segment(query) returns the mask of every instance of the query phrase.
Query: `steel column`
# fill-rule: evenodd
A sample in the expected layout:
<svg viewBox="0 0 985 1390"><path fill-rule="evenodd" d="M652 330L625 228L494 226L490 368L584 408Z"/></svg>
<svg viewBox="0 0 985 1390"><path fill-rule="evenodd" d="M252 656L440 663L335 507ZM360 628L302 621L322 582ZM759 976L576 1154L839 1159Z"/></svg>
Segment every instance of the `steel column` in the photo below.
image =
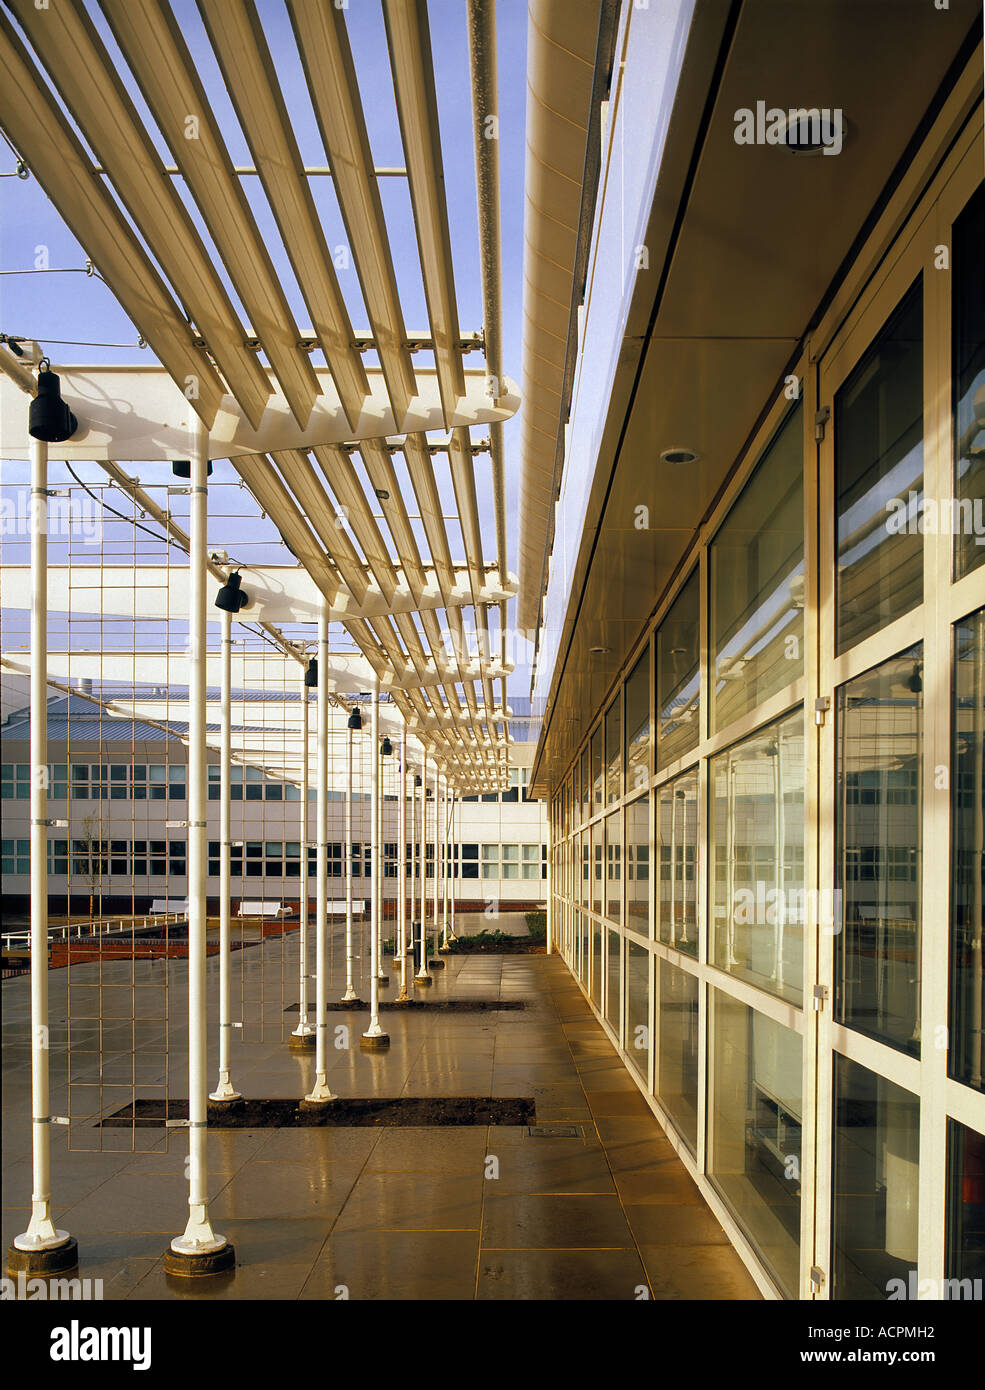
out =
<svg viewBox="0 0 985 1390"><path fill-rule="evenodd" d="M328 688L329 650L329 625L327 611L323 608L319 618L318 643L317 730L316 740L317 819L316 955L316 1074L312 1091L304 1097L307 1103L322 1103L336 1099L327 1083L327 1052L328 1048L327 993L328 871L328 792L329 770L328 746L329 734Z"/></svg>
<svg viewBox="0 0 985 1390"><path fill-rule="evenodd" d="M220 795L219 818L220 879L219 1022L219 1076L217 1086L208 1099L217 1102L226 1102L242 1099L230 1079L230 1051L232 1024L230 1017L231 929L231 647L231 612L222 611L221 620L220 755Z"/></svg>

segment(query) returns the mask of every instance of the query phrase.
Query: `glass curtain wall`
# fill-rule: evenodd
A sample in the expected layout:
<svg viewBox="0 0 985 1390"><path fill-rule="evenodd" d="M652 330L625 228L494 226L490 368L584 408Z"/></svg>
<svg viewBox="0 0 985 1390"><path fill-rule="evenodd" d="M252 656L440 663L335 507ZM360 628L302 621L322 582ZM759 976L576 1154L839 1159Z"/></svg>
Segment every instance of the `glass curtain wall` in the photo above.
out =
<svg viewBox="0 0 985 1390"><path fill-rule="evenodd" d="M933 184L920 205L952 247L951 276L928 275L916 239L901 236L878 283L861 284L853 308L835 324L817 365L801 360L811 402L778 398L614 686L572 760L571 829L557 849L575 900L569 960L602 1022L728 1232L755 1252L757 1274L779 1297L811 1297L814 1265L821 1267L821 1298L878 1300L907 1296L918 1271L944 1271L943 1297L971 1297L985 1266L985 480L985 195L970 145L958 176Z"/></svg>

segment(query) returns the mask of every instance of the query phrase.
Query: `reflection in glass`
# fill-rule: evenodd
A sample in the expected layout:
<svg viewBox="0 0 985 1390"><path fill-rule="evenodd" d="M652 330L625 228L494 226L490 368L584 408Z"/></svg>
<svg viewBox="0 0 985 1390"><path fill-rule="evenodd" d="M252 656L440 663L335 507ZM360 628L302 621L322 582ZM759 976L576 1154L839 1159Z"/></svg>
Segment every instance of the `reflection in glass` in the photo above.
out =
<svg viewBox="0 0 985 1390"><path fill-rule="evenodd" d="M983 1281L976 1288L973 1284L947 1291L951 1298L982 1298L985 1281L985 1136L953 1120L948 1121L946 1263L947 1277L951 1280Z"/></svg>
<svg viewBox="0 0 985 1390"><path fill-rule="evenodd" d="M662 769L698 745L699 737L699 701L700 679L699 652L700 598L699 573L696 567L656 631L656 680L657 768Z"/></svg>
<svg viewBox="0 0 985 1390"><path fill-rule="evenodd" d="M919 1016L921 855L921 777L923 733L922 645L917 645L843 686L837 691L837 783L835 884L842 897L843 930L835 934L835 1016L839 1021L917 1056L921 1037Z"/></svg>
<svg viewBox="0 0 985 1390"><path fill-rule="evenodd" d="M697 878L698 800L698 777L696 771L691 771L664 785L657 794L657 833L660 874L658 882L657 920L658 940L696 958L698 952Z"/></svg>
<svg viewBox="0 0 985 1390"><path fill-rule="evenodd" d="M952 865L951 977L949 1035L950 1043L949 1074L980 1091L985 1090L985 962L983 958L983 902L985 898L985 685L985 608L954 626L952 707L953 713L953 754L951 783Z"/></svg>
<svg viewBox="0 0 985 1390"><path fill-rule="evenodd" d="M605 817L606 883L605 915L614 922L621 923L622 909L622 842L621 813L617 812Z"/></svg>
<svg viewBox="0 0 985 1390"><path fill-rule="evenodd" d="M711 1071L708 1108L708 1172L716 1187L786 1295L797 1298L799 1283L800 1189L802 1103L801 1036L717 990L712 990L709 1049Z"/></svg>
<svg viewBox="0 0 985 1390"><path fill-rule="evenodd" d="M578 912L577 917L577 941L578 973L583 984L587 987L589 974L588 924L589 920L584 913Z"/></svg>
<svg viewBox="0 0 985 1390"><path fill-rule="evenodd" d="M618 1036L620 1025L620 974L621 940L617 932L606 930L606 988L605 1017Z"/></svg>
<svg viewBox="0 0 985 1390"><path fill-rule="evenodd" d="M592 880L591 907L594 912L601 915L603 911L604 873L604 827L600 820L591 827L592 873Z"/></svg>
<svg viewBox="0 0 985 1390"><path fill-rule="evenodd" d="M586 829L579 837L581 868L580 901L585 908L590 907L591 861L590 832Z"/></svg>
<svg viewBox="0 0 985 1390"><path fill-rule="evenodd" d="M626 794L645 788L648 782L650 769L650 745L651 739L650 720L649 649L648 644L625 683L625 746Z"/></svg>
<svg viewBox="0 0 985 1390"><path fill-rule="evenodd" d="M832 1244L832 1297L842 1300L881 1300L910 1287L910 1275L916 1278L918 1224L919 1101L914 1095L844 1057L835 1056Z"/></svg>
<svg viewBox="0 0 985 1390"><path fill-rule="evenodd" d="M918 279L834 397L834 417L837 553L836 653L841 653L920 604L923 591L923 539L919 529L923 490L923 348L922 279Z"/></svg>
<svg viewBox="0 0 985 1390"><path fill-rule="evenodd" d="M981 249L985 246L985 185L980 186L954 224L952 238L952 307L953 345L952 350L955 460L954 465L955 516L961 520L953 526L955 537L955 577L962 577L985 561L985 372L985 258Z"/></svg>
<svg viewBox="0 0 985 1390"><path fill-rule="evenodd" d="M590 749L587 744L582 753L580 763L581 772L580 776L581 798L581 823L586 822L592 814L592 789L590 759Z"/></svg>
<svg viewBox="0 0 985 1390"><path fill-rule="evenodd" d="M649 983L650 955L647 949L628 940L625 945L626 956L624 962L627 1004L625 1049L632 1063L644 1079L648 1077L649 1045Z"/></svg>
<svg viewBox="0 0 985 1390"><path fill-rule="evenodd" d="M626 923L627 927L649 937L649 796L644 796L628 806L626 810Z"/></svg>
<svg viewBox="0 0 985 1390"><path fill-rule="evenodd" d="M592 786L592 800L590 814L594 815L600 810L604 803L603 729L601 723L592 735L590 742Z"/></svg>
<svg viewBox="0 0 985 1390"><path fill-rule="evenodd" d="M710 545L710 657L713 676L711 731L721 729L803 675L804 533L802 409L799 405L789 413Z"/></svg>
<svg viewBox="0 0 985 1390"><path fill-rule="evenodd" d="M694 976L665 960L659 962L659 1075L657 1079L657 1095L692 1154L696 1153L698 1113L698 982Z"/></svg>
<svg viewBox="0 0 985 1390"><path fill-rule="evenodd" d="M611 804L620 799L622 794L621 781L621 761L622 745L620 703L618 695L605 715L604 728L606 771L606 803Z"/></svg>
<svg viewBox="0 0 985 1390"><path fill-rule="evenodd" d="M591 978L590 997L597 1008L601 1009L602 965L602 929L599 923L591 920L590 924L591 944Z"/></svg>
<svg viewBox="0 0 985 1390"><path fill-rule="evenodd" d="M797 710L710 761L711 812L710 897L712 902L710 956L714 964L798 1005L803 1002L803 945L807 903L804 888L804 743L802 710Z"/></svg>

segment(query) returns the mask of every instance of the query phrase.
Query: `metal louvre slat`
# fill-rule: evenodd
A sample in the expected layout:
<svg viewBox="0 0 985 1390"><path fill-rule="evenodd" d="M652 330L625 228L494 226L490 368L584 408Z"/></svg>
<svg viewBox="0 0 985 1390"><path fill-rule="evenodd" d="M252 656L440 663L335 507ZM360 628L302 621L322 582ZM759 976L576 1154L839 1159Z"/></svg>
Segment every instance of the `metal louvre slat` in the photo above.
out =
<svg viewBox="0 0 985 1390"><path fill-rule="evenodd" d="M245 345L246 334L223 285L172 181L161 172L159 157L86 12L77 5L38 10L32 0L10 0L12 8L91 148L112 181L118 194L197 328L201 331L231 391L254 427L258 425L272 388L254 353Z"/></svg>
<svg viewBox="0 0 985 1390"><path fill-rule="evenodd" d="M343 580L357 602L362 602L369 586L364 566L343 525L338 524L340 519L306 455L296 450L277 451L273 457L287 484L297 499L336 565Z"/></svg>
<svg viewBox="0 0 985 1390"><path fill-rule="evenodd" d="M70 230L105 277L126 314L176 381L198 383L191 405L207 426L212 426L225 389L203 351L194 345L192 332L137 239L92 168L88 155L31 65L23 47L6 17L0 12L0 68L4 89L4 128Z"/></svg>
<svg viewBox="0 0 985 1390"><path fill-rule="evenodd" d="M402 422L416 390L414 370L406 344L406 334L379 191L373 171L373 162L342 10L319 0L287 0L287 5L325 151L332 169L335 190L349 241L395 418Z"/></svg>
<svg viewBox="0 0 985 1390"><path fill-rule="evenodd" d="M355 430L369 388L361 358L353 343L353 332L319 216L310 189L279 82L253 0L198 0L198 5L233 104L294 271L350 427Z"/></svg>
<svg viewBox="0 0 985 1390"><path fill-rule="evenodd" d="M429 26L425 0L384 0L383 10L418 243L425 295L431 326L440 393L446 420L450 419L465 389L450 237Z"/></svg>
<svg viewBox="0 0 985 1390"><path fill-rule="evenodd" d="M160 0L100 0L101 8L199 208L298 424L304 428L319 390L317 379L306 353L298 347L299 332L203 88L174 15Z"/></svg>

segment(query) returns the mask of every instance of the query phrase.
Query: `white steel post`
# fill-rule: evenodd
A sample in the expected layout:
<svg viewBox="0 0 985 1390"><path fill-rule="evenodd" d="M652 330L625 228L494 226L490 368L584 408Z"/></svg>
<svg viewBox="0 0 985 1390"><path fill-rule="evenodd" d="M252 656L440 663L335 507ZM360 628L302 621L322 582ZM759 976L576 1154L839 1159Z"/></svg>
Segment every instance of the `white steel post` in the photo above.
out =
<svg viewBox="0 0 985 1390"><path fill-rule="evenodd" d="M407 749L406 720L402 720L400 748L400 763L398 815L398 869L397 874L398 896L398 925L397 936L400 970L400 989L397 1000L403 1001L408 998L406 937L407 919L407 849L406 836L407 832L406 817L407 769L406 765Z"/></svg>
<svg viewBox="0 0 985 1390"><path fill-rule="evenodd" d="M451 840L451 860L450 873L451 877L450 928L449 941L453 942L457 940L455 929L456 900L455 895L458 882L460 878L461 868L459 857L459 841L460 827L458 823L460 815L460 796L456 790L452 797Z"/></svg>
<svg viewBox="0 0 985 1390"><path fill-rule="evenodd" d="M430 986L433 982L427 970L426 951L426 927L427 905L426 860L427 806L427 760L425 749L421 758L421 803L419 860L420 866L419 925L420 960L413 984L420 987Z"/></svg>
<svg viewBox="0 0 985 1390"><path fill-rule="evenodd" d="M217 1102L231 1102L242 1098L231 1083L230 1060L232 1024L230 1018L231 886L231 666L231 612L223 610L221 616L220 766L219 848L220 852L219 912L220 916L219 990L219 1077L216 1089L208 1099Z"/></svg>
<svg viewBox="0 0 985 1390"><path fill-rule="evenodd" d="M448 887L447 864L448 840L448 793L447 780L445 779L441 787L440 814L441 829L440 833L441 849L441 873L442 937L441 951L445 954L448 950Z"/></svg>
<svg viewBox="0 0 985 1390"><path fill-rule="evenodd" d="M299 1013L298 1022L289 1039L289 1045L292 1051L309 1051L315 1047L315 1031L308 1019L309 946L308 941L308 861L307 857L308 835L309 744L309 696L302 669L300 693L302 718L300 795L301 801L299 830L300 835L299 928Z"/></svg>
<svg viewBox="0 0 985 1390"><path fill-rule="evenodd" d="M374 679L372 692L371 721L371 946L370 981L371 989L370 1008L371 1016L368 1030L361 1036L361 1046L367 1050L382 1050L389 1046L389 1036L382 1030L379 1020L379 918L382 899L381 886L381 849L379 831L380 779L379 726L379 682Z"/></svg>
<svg viewBox="0 0 985 1390"><path fill-rule="evenodd" d="M328 851L328 781L329 771L328 748L328 697L329 625L327 612L323 610L319 617L316 756L317 800L316 817L317 825L316 952L316 1076L311 1092L305 1096L305 1102L319 1104L336 1099L327 1083L328 1020L327 1015Z"/></svg>
<svg viewBox="0 0 985 1390"><path fill-rule="evenodd" d="M435 762L433 791L434 813L434 875L433 916L434 948L437 953L438 944L440 909L440 867L439 852L440 830L440 776L437 762Z"/></svg>
<svg viewBox="0 0 985 1390"><path fill-rule="evenodd" d="M414 777L409 778L409 802L410 864L409 897L408 917L410 932L410 941L412 947L414 936L416 889L416 865L417 861L416 848L416 791ZM406 728L404 734L404 742L406 748Z"/></svg>
<svg viewBox="0 0 985 1390"><path fill-rule="evenodd" d="M346 756L347 760L347 784L345 808L345 834L344 857L346 922L345 931L346 987L342 1000L348 1002L356 999L353 980L353 913L352 868L352 808L353 786L353 729L347 728Z"/></svg>
<svg viewBox="0 0 985 1390"><path fill-rule="evenodd" d="M78 1265L77 1241L66 1231L55 1229L51 1213L50 1174L50 1125L48 997L47 772L47 480L48 444L31 438L31 528L30 805L30 846L31 892L30 917L32 1135L32 1213L26 1232L14 1237L6 1259L9 1273L43 1274L73 1269Z"/></svg>
<svg viewBox="0 0 985 1390"><path fill-rule="evenodd" d="M383 946L384 932L383 927L385 903L384 876L386 858L384 829L385 823L384 813L385 801L385 765L377 739L375 756L379 777L378 793L375 814L378 852L379 858L379 876L374 872L372 883L378 894L378 909L376 919L376 974L379 982L384 984L388 979L383 964Z"/></svg>
<svg viewBox="0 0 985 1390"><path fill-rule="evenodd" d="M195 420L191 464L189 552L189 716L188 847L189 1133L189 1218L183 1235L173 1240L163 1262L166 1272L184 1275L202 1275L230 1268L236 1262L233 1246L213 1230L208 1211L207 1120L206 876L207 866L206 663L207 490L208 435L202 422Z"/></svg>

